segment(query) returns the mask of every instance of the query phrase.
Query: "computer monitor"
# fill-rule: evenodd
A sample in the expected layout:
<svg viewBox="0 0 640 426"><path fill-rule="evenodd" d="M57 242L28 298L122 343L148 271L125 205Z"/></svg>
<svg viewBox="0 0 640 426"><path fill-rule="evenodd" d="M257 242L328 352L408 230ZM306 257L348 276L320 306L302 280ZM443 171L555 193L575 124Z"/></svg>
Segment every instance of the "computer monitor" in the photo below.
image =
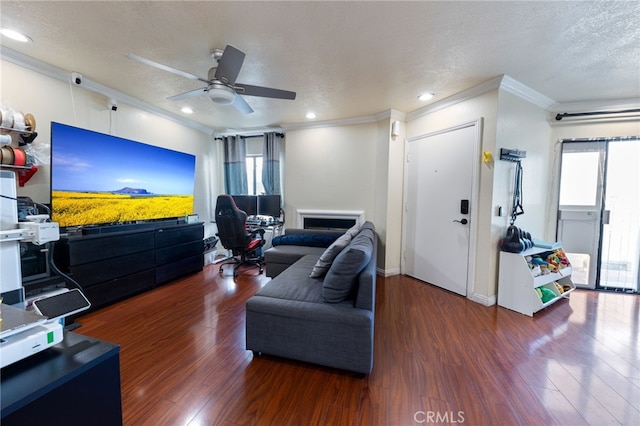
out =
<svg viewBox="0 0 640 426"><path fill-rule="evenodd" d="M257 207L258 215L279 218L281 213L281 195L261 195L257 197Z"/></svg>
<svg viewBox="0 0 640 426"><path fill-rule="evenodd" d="M233 198L236 204L239 209L244 211L248 216L254 216L258 214L257 197L253 195L232 195L232 199Z"/></svg>

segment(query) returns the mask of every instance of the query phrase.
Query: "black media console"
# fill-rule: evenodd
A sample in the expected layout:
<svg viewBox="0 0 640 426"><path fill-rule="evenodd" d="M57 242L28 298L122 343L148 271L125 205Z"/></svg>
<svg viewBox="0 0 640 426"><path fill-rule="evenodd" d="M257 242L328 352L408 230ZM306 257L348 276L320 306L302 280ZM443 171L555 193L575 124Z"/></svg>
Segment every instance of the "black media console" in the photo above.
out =
<svg viewBox="0 0 640 426"><path fill-rule="evenodd" d="M66 332L63 341L56 345L10 366L3 368L0 378L1 396L1 415L0 422L3 426L46 425L84 426L89 425L122 425L121 381L120 374L120 346L70 332Z"/></svg>
<svg viewBox="0 0 640 426"><path fill-rule="evenodd" d="M83 287L83 291L92 305L92 310L156 287L179 277L203 270L204 265L203 248L204 227L203 223L191 224L173 224L136 227L129 227L125 230L121 230L61 236L55 247L54 258L59 269L68 274Z"/></svg>

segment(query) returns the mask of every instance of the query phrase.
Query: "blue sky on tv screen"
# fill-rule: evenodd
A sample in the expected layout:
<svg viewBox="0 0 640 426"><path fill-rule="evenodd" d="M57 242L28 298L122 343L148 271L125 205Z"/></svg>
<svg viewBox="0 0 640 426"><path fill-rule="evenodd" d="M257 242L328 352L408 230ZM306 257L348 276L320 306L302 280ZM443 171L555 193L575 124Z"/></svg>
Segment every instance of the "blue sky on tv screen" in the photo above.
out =
<svg viewBox="0 0 640 426"><path fill-rule="evenodd" d="M143 189L152 194L175 195L192 195L194 190L195 156L188 154L95 132L52 122L52 190L58 191L107 192L116 191L126 187L130 188Z"/></svg>

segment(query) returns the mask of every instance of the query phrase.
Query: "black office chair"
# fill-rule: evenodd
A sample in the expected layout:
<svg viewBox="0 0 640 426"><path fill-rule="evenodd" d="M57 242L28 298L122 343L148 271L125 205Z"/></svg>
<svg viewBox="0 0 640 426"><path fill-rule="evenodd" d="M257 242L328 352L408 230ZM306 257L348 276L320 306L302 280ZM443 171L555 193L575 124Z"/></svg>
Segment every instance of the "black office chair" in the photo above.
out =
<svg viewBox="0 0 640 426"><path fill-rule="evenodd" d="M261 251L262 246L265 244L264 236L265 230L261 228L251 230L246 226L247 214L239 209L230 195L223 194L218 196L215 211L215 220L218 230L217 234L223 247L232 252L234 257L222 263L220 267L220 273L223 273L223 266L227 264L235 264L233 277L237 276L239 268L244 265L249 265L258 266L260 275L263 271L263 257Z"/></svg>

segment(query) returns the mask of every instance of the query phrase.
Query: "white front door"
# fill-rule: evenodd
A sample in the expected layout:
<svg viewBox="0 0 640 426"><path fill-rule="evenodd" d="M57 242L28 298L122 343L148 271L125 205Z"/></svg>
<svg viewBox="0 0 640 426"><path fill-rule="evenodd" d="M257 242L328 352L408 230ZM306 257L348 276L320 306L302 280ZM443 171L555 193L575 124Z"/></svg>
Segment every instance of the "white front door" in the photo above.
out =
<svg viewBox="0 0 640 426"><path fill-rule="evenodd" d="M478 149L480 145L481 121L476 121L412 139L407 142L407 164L405 176L405 207L403 229L403 273L459 294L466 296L472 276L471 262L474 256L469 257L471 238L475 229L475 207Z"/></svg>

